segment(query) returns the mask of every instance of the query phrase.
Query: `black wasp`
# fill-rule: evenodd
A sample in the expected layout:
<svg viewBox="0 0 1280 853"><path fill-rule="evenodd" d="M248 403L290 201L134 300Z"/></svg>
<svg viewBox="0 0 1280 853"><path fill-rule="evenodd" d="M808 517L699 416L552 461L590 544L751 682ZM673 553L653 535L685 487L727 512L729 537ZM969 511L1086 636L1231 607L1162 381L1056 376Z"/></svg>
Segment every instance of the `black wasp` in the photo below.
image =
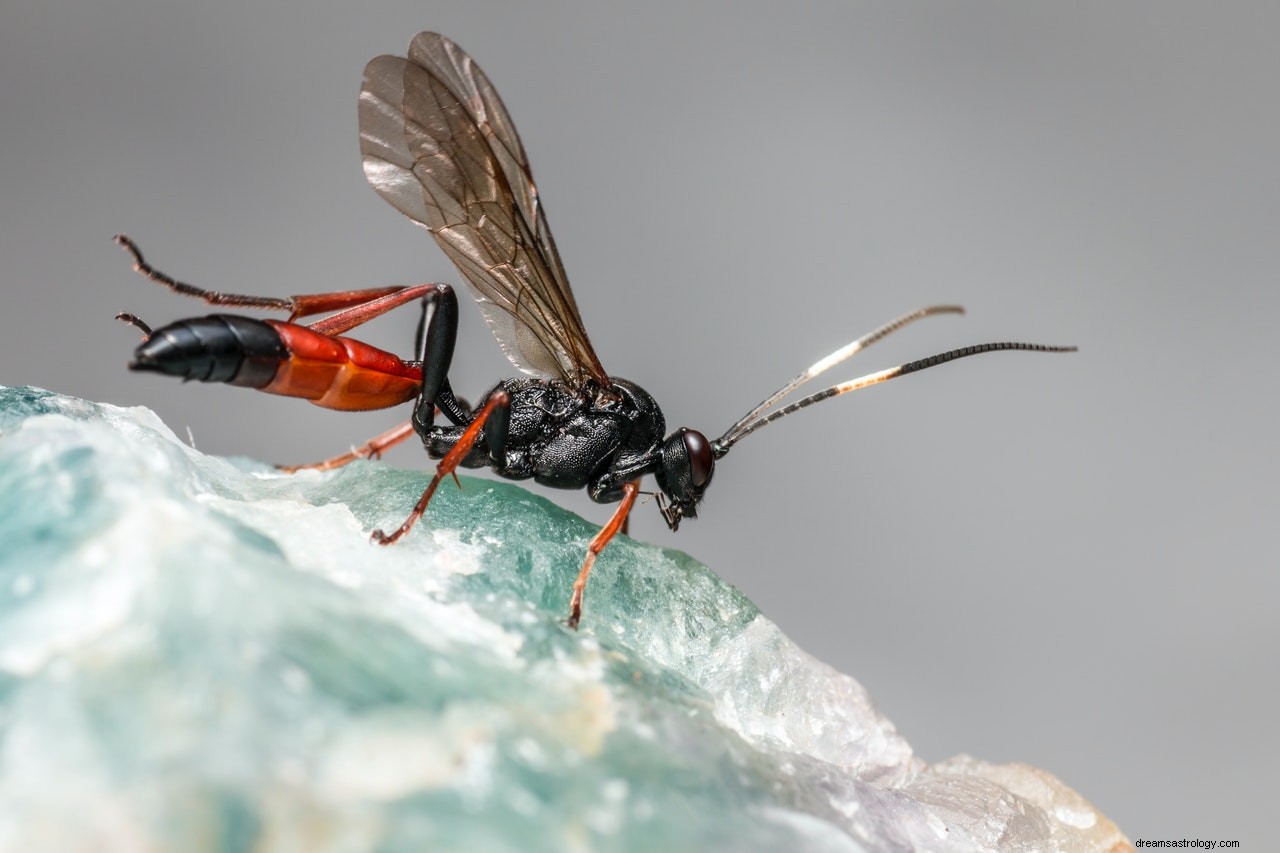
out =
<svg viewBox="0 0 1280 853"><path fill-rule="evenodd" d="M657 508L672 531L693 516L714 475L716 462L746 435L797 410L843 393L970 355L999 350L1069 351L1075 348L1004 342L974 345L874 373L776 407L790 392L884 336L929 314L961 312L957 306L934 306L906 314L823 358L755 407L714 441L688 427L666 434L665 418L655 399L638 385L606 373L585 331L514 124L485 73L457 45L439 34L421 33L410 44L408 58L380 56L367 65L359 103L361 149L367 181L396 209L430 231L460 272L508 359L529 377L503 380L473 408L456 396L448 379L458 320L457 297L449 285L433 284L275 298L219 293L183 284L149 267L130 239L117 238L134 256L137 270L158 283L213 304L289 311L286 323L222 314L180 321L154 331L133 315L120 314L146 335L130 367L205 381L220 381L303 398L326 407L352 410L381 408L415 400L412 419L354 451L311 467L327 468L375 454L416 432L431 457L441 460L432 481L404 523L389 535L375 530L373 540L386 545L405 535L425 510L437 485L459 467L489 467L502 477L588 492L593 501L620 505L592 542L573 586L568 625L577 628L585 586L595 558L624 524L647 474L655 476ZM397 306L417 300L424 304L413 361L406 361L341 334ZM327 312L337 312L307 326L292 321Z"/></svg>

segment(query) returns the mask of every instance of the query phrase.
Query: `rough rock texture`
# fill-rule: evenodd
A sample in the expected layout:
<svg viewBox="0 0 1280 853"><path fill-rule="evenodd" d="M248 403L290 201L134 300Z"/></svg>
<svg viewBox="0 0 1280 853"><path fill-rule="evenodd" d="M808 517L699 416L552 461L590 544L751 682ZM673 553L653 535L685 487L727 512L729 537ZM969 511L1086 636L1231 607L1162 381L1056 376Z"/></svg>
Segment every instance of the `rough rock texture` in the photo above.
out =
<svg viewBox="0 0 1280 853"><path fill-rule="evenodd" d="M619 538L601 557L589 588L584 629L575 635L561 623L571 582L594 527L516 486L464 479L465 489L441 488L425 525L390 549L369 544L370 529L397 524L422 489L424 474L363 462L329 474L281 475L260 464L206 457L184 445L149 411L94 404L33 389L0 389L0 850L118 850L231 851L755 849L760 850L1122 850L1129 845L1117 828L1046 771L961 757L930 766L919 760L858 684L800 651L743 596L687 556Z"/></svg>

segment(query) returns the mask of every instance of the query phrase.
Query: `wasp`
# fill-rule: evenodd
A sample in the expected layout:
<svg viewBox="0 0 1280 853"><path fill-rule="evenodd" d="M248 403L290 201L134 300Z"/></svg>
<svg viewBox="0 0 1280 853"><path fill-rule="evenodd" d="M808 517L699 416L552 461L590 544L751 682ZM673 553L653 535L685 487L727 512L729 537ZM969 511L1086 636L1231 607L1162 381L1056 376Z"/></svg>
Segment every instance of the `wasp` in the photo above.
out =
<svg viewBox="0 0 1280 853"><path fill-rule="evenodd" d="M122 234L115 239L134 256L135 269L158 284L213 305L286 311L285 322L224 313L187 319L154 330L132 314L117 315L144 332L129 368L301 397L333 410L373 410L413 402L411 419L351 452L308 467L330 468L380 452L416 433L431 458L440 460L427 488L403 523L389 534L375 529L371 539L385 546L403 537L424 513L439 483L460 468L490 468L501 477L565 489L585 489L594 502L619 505L590 544L572 589L567 625L578 628L587 581L596 558L625 524L648 474L656 481L655 501L663 519L674 532L685 518L694 518L720 461L744 436L808 406L864 387L965 357L1000 350L1067 352L1075 347L1006 342L977 344L872 373L780 405L792 391L903 326L929 315L963 312L957 305L932 306L903 315L826 356L793 378L714 439L685 426L668 433L663 413L653 396L634 382L607 374L585 330L516 127L488 77L467 53L442 35L426 32L412 39L407 58L381 55L367 65L359 101L360 140L365 176L378 195L429 232L453 262L506 356L526 376L502 380L473 407L455 393L448 378L457 335L458 299L452 286L437 283L271 298L210 291L175 280L147 264L136 244ZM423 306L412 359L407 360L344 335L347 331L413 301ZM296 322L320 314L330 315L310 324Z"/></svg>

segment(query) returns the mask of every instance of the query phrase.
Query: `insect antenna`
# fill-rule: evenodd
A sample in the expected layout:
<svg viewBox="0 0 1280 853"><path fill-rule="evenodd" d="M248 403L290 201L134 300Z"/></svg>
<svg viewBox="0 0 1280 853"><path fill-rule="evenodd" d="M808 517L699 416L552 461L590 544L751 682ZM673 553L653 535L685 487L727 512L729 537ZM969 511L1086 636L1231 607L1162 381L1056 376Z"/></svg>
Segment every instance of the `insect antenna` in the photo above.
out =
<svg viewBox="0 0 1280 853"><path fill-rule="evenodd" d="M749 422L800 386L848 359L861 350L915 321L931 315L946 313L964 314L963 307L956 305L939 305L925 307L903 315L879 327L819 360L796 376L746 414L727 430L717 444L729 440L729 446L737 440L736 433Z"/></svg>
<svg viewBox="0 0 1280 853"><path fill-rule="evenodd" d="M995 342L968 346L942 353L869 374L822 390L766 414L759 413L801 383L794 380L740 421L713 443L713 451L717 459L724 456L732 446L746 436L766 425L813 404L862 388L962 358L993 351L1014 350L1041 352L1074 352L1078 347L1011 342ZM921 312L937 313L936 309L923 309L912 315L907 315L866 336L876 340L919 316L926 316ZM822 370L830 366L827 362L837 355L847 358L852 352L844 353L864 338L820 361L814 367L825 365ZM813 368L799 376L805 377Z"/></svg>

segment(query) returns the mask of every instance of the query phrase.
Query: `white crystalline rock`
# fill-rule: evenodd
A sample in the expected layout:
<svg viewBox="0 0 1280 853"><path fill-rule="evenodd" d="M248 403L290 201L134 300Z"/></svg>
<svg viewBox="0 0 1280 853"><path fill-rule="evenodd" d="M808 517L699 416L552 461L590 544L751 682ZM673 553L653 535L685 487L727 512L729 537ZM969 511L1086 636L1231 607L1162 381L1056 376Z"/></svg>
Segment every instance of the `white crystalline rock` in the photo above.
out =
<svg viewBox="0 0 1280 853"><path fill-rule="evenodd" d="M32 389L0 390L0 851L685 850L1119 851L1130 847L1116 826L1045 770L960 757L932 766L917 758L859 684L799 650L737 592L688 558L619 538L598 560L581 633L567 631L560 619L593 526L512 485L464 480L465 490L441 489L424 524L393 548L370 545L369 531L398 524L421 490L426 475L363 462L334 473L285 476L261 465L208 458L183 445L149 412L88 403Z"/></svg>

